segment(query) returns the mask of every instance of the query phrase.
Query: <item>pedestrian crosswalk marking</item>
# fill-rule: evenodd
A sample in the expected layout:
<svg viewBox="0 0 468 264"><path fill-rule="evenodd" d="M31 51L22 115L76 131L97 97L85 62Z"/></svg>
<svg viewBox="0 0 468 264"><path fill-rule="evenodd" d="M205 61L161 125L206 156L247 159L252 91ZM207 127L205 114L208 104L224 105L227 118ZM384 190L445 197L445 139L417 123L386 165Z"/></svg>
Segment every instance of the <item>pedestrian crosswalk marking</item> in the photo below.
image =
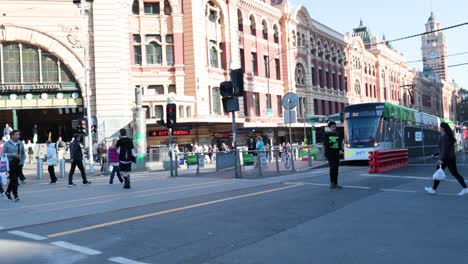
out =
<svg viewBox="0 0 468 264"><path fill-rule="evenodd" d="M37 235L21 231L17 230L12 230L14 231L9 231L8 233L19 236L31 239L41 241L39 240L44 240L49 239L46 237Z"/></svg>
<svg viewBox="0 0 468 264"><path fill-rule="evenodd" d="M125 258L121 257L120 257L113 257L115 258L110 258L109 261L116 262L122 264L146 264L146 263L135 261Z"/></svg>
<svg viewBox="0 0 468 264"><path fill-rule="evenodd" d="M95 250L89 248L83 247L66 242L62 241L58 241L56 242L52 242L51 244L64 248L79 252L84 254L91 255L97 255L102 254L102 252Z"/></svg>

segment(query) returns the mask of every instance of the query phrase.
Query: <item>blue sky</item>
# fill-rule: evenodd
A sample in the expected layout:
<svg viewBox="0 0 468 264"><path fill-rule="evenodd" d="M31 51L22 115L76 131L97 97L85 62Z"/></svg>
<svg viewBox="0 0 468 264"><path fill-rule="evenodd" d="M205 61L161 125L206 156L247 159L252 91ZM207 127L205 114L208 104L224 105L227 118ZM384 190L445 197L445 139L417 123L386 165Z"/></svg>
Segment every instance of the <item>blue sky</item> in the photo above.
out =
<svg viewBox="0 0 468 264"><path fill-rule="evenodd" d="M312 0L290 0L292 4L306 6L311 17L342 33L351 32L359 23L361 17L364 24L368 26L373 34L381 38L384 32L388 41L389 40L424 32L426 23L432 9L443 27L468 22L468 0L394 0L387 1L365 0L340 0L336 1ZM448 44L448 55L468 51L468 25L445 31ZM395 42L391 44L403 53L408 61L421 60L421 37ZM457 67L449 68L449 78L454 79L464 88L468 90L468 65ZM448 64L451 65L468 62L468 53L463 55L448 57ZM422 69L422 62L409 64L410 68Z"/></svg>

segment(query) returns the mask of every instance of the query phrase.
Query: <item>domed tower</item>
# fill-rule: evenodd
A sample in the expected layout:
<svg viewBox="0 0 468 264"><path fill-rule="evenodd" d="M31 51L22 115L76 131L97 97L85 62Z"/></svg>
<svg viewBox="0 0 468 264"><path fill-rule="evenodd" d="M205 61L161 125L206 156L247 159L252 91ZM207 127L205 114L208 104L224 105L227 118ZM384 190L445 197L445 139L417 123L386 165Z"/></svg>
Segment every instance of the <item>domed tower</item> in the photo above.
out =
<svg viewBox="0 0 468 264"><path fill-rule="evenodd" d="M433 12L431 12L431 15L425 25L427 34L422 36L422 47L423 65L424 69L432 69L436 75L440 77L443 80L447 80L448 76L447 63L447 42L444 34L442 31L436 32L432 32L441 28L441 24L435 17Z"/></svg>

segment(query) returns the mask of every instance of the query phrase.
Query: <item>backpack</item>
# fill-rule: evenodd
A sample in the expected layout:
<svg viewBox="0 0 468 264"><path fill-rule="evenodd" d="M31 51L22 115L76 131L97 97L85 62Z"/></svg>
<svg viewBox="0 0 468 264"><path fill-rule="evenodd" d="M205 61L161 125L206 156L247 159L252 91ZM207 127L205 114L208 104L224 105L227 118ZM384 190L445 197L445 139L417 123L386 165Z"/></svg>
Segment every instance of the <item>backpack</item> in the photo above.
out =
<svg viewBox="0 0 468 264"><path fill-rule="evenodd" d="M29 155L33 155L34 153L33 149L30 145L28 148L28 153Z"/></svg>

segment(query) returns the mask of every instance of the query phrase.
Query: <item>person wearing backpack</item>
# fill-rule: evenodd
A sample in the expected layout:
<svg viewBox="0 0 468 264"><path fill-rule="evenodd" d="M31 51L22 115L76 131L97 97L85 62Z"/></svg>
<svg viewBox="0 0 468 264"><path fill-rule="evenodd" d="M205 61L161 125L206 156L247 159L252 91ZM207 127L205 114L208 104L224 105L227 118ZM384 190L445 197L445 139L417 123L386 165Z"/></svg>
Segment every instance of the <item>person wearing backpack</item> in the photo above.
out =
<svg viewBox="0 0 468 264"><path fill-rule="evenodd" d="M443 170L447 167L452 175L454 176L463 188L462 191L457 194L461 196L468 194L468 190L467 185L464 179L457 170L455 150L455 146L456 140L454 136L454 132L447 123L444 122L440 124L439 130L440 134L439 145L439 157L437 169L439 169L439 165ZM435 194L440 182L439 180L434 180L432 187L425 187L425 191L430 194Z"/></svg>
<svg viewBox="0 0 468 264"><path fill-rule="evenodd" d="M57 158L57 151L55 147L55 144L48 140L47 143L47 147L48 147L46 155L47 164L48 166L48 171L50 176L51 182L48 184L55 184L57 180L57 178L55 174L55 164L56 166L58 161Z"/></svg>
<svg viewBox="0 0 468 264"><path fill-rule="evenodd" d="M123 189L130 189L130 175L132 162L136 162L135 157L136 153L134 148L133 141L127 137L127 131L124 129L120 129L120 137L116 144L117 151L119 154L119 168L124 178L125 183Z"/></svg>

